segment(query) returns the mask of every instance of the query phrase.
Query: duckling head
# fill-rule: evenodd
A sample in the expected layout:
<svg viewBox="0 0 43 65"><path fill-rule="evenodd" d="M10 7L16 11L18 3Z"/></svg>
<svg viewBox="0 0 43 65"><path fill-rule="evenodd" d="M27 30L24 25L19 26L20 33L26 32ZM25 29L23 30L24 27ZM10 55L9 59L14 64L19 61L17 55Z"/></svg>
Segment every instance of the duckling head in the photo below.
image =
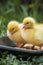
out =
<svg viewBox="0 0 43 65"><path fill-rule="evenodd" d="M19 29L19 26L17 21L10 21L7 26L8 31L12 34L16 33Z"/></svg>
<svg viewBox="0 0 43 65"><path fill-rule="evenodd" d="M23 19L23 28L26 29L30 29L34 28L34 24L37 22L31 17L27 17Z"/></svg>

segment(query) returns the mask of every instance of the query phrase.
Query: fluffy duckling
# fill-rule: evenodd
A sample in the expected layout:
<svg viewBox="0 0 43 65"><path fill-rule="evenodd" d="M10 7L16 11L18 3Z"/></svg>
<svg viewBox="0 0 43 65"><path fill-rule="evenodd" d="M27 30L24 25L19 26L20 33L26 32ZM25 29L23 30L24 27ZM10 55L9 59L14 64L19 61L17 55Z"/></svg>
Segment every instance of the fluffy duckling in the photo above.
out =
<svg viewBox="0 0 43 65"><path fill-rule="evenodd" d="M25 19L24 17L23 23L23 27L21 31L21 34L23 38L26 42L30 44L31 43L34 45L42 46L43 44L43 24L42 26L35 23L37 22L32 18L30 17L26 17Z"/></svg>
<svg viewBox="0 0 43 65"><path fill-rule="evenodd" d="M7 35L9 38L10 39L13 41L17 42L18 43L25 43L25 40L21 37L20 28L21 24L20 26L17 21L11 21L8 23L7 30Z"/></svg>

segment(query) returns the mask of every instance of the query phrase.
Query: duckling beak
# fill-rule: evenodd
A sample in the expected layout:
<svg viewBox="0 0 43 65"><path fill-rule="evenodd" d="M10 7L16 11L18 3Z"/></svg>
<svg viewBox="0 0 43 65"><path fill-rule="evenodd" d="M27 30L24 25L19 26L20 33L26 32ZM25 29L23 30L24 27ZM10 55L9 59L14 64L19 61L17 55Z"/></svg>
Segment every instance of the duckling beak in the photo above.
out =
<svg viewBox="0 0 43 65"><path fill-rule="evenodd" d="M7 36L10 36L11 34L11 32L7 31Z"/></svg>
<svg viewBox="0 0 43 65"><path fill-rule="evenodd" d="M15 31L9 31L9 35L12 35L14 32Z"/></svg>
<svg viewBox="0 0 43 65"><path fill-rule="evenodd" d="M28 29L28 26L24 25L22 25L22 29Z"/></svg>
<svg viewBox="0 0 43 65"><path fill-rule="evenodd" d="M25 25L22 25L22 29L26 28L25 27Z"/></svg>
<svg viewBox="0 0 43 65"><path fill-rule="evenodd" d="M29 29L33 27L28 25L24 25L23 24L22 29Z"/></svg>
<svg viewBox="0 0 43 65"><path fill-rule="evenodd" d="M7 35L10 36L14 33L11 31L7 31Z"/></svg>

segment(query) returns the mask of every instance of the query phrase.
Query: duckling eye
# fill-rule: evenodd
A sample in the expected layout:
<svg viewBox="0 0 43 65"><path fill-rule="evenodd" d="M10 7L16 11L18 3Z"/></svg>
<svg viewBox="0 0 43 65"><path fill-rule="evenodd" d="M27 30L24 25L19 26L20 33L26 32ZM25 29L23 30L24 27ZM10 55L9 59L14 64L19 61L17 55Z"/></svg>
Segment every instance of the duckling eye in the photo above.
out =
<svg viewBox="0 0 43 65"><path fill-rule="evenodd" d="M29 24L29 22L25 23L28 24Z"/></svg>
<svg viewBox="0 0 43 65"><path fill-rule="evenodd" d="M14 28L11 29L14 30Z"/></svg>

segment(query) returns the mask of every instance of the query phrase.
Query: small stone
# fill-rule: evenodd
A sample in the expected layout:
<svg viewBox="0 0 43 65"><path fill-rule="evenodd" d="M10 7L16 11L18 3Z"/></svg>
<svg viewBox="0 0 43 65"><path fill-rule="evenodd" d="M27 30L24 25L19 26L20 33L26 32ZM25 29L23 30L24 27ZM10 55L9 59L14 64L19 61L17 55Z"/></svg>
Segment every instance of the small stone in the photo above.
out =
<svg viewBox="0 0 43 65"><path fill-rule="evenodd" d="M41 50L43 50L43 46L42 45Z"/></svg>
<svg viewBox="0 0 43 65"><path fill-rule="evenodd" d="M33 48L33 44L26 44L22 47L29 49L32 49Z"/></svg>
<svg viewBox="0 0 43 65"><path fill-rule="evenodd" d="M40 50L40 47L38 46L34 46L34 50Z"/></svg>

